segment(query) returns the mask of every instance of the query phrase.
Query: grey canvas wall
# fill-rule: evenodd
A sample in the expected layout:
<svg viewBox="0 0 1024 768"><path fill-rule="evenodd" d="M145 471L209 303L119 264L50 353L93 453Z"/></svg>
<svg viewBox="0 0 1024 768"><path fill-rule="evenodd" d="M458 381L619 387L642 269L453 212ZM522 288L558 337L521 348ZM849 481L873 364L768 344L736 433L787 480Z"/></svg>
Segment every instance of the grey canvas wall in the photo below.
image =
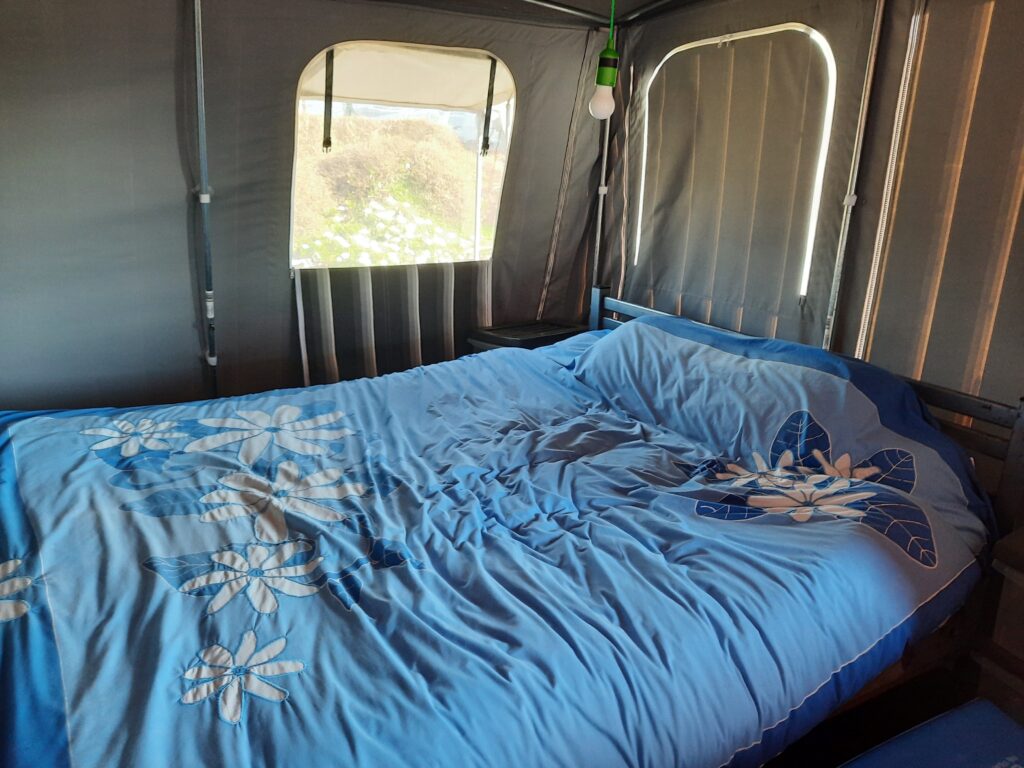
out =
<svg viewBox="0 0 1024 768"><path fill-rule="evenodd" d="M903 140L895 145L889 217L881 215L900 84L909 39L913 1L897 0L890 4L865 153L861 201L852 229L837 348L852 354L860 347L868 360L903 374L1010 403L1024 395L1024 231L1021 226L1024 189L1024 63L1018 37L1024 22L1024 5L1016 0L929 0L921 18L921 42L911 62ZM865 314L865 299L873 282L875 298ZM874 281L871 274L876 251L879 257Z"/></svg>
<svg viewBox="0 0 1024 768"><path fill-rule="evenodd" d="M625 299L747 331L820 345L823 336L871 41L876 0L851 0L839 3L816 0L778 0L768 3L745 0L719 0L689 5L623 32L623 70L617 95L623 106L616 121L608 215L605 224L604 281ZM661 205L673 208L644 223L653 230L635 266L634 257L641 183L646 85L666 54L682 44L790 22L802 23L820 32L831 45L837 64L836 102L806 303L799 301L800 264L806 237L772 231L778 228L806 229L806 218L785 211L804 209L810 174L802 169L808 154L787 150L789 171L761 172L780 160L779 152L758 155L750 150L788 134L792 143L804 140L805 116L821 110L820 71L799 62L803 50L790 45L788 54L770 63L764 42L703 52L703 89L688 86L683 73L677 73L678 86L663 104L660 86L652 91L653 139L659 142L660 156L648 176L664 171ZM695 172L692 226L685 226L691 169ZM764 263L762 250L776 251L775 264ZM764 250L745 247L759 239L769 244ZM699 92L699 101L687 109L677 100L692 100ZM781 95L777 101L764 101L773 88ZM776 204L781 198L792 201L782 212ZM765 185L752 197L756 177ZM770 245L772 241L793 240L789 245ZM698 167L679 160L693 158Z"/></svg>
<svg viewBox="0 0 1024 768"><path fill-rule="evenodd" d="M209 4L206 20L211 176L218 190L213 239L220 298L223 392L245 392L277 386L297 375L293 294L288 261L295 95L300 74L309 61L327 46L351 40L381 40L484 49L507 64L517 84L516 119L497 228L495 249L488 280L479 280L480 264L460 264L449 270L454 289L443 288L443 268L334 269L329 279L333 308L331 317L341 378L399 371L419 362L437 362L466 349L465 337L476 322L484 290L492 292L494 322L525 320L536 317L546 281L558 279L563 266L550 251L568 152L578 146L584 179L597 154L597 121L572 126L579 103L580 69L595 50L596 37L580 27L541 26L377 3L296 0L286 5L270 0L225 0ZM576 244L566 240L574 222L584 219L591 195L588 186L575 183L564 194L566 249L574 254ZM578 297L556 289L546 303L551 311L574 315ZM443 349L445 290L452 290L454 351ZM314 351L322 345L312 315L307 325ZM330 381L314 353L314 381ZM310 309L322 310L324 304L310 301ZM570 143L571 125L580 140Z"/></svg>
<svg viewBox="0 0 1024 768"><path fill-rule="evenodd" d="M180 400L202 396L203 390L193 306L188 237L189 177L180 147L178 73L182 68L183 6L174 0L74 2L0 2L0 409Z"/></svg>
<svg viewBox="0 0 1024 768"><path fill-rule="evenodd" d="M208 396L196 319L192 245L194 142L191 78L190 4L183 0L67 2L0 2L0 409L150 403ZM292 284L288 267L288 234L295 90L303 65L326 45L348 39L385 39L490 49L509 64L520 86L520 107L493 271L495 318L536 317L546 279L561 281L559 254L550 252L556 204L561 194L569 127L588 38L586 27L501 21L387 3L332 0L227 0L205 4L211 180L215 191L212 222L222 395L297 385L301 381ZM391 279L378 281L374 311L381 319L382 372L409 365L402 310L407 303L403 286ZM584 216L589 189L576 178L567 191L570 214L561 236L571 242L574 222ZM460 337L474 311L471 280L461 279ZM593 139L579 143L588 170L597 149ZM551 311L563 311L563 291L548 297ZM422 291L437 282L427 274ZM577 294L566 300L576 311Z"/></svg>
<svg viewBox="0 0 1024 768"><path fill-rule="evenodd" d="M0 1L0 409L179 401L206 395L191 262L192 166L188 3L178 0ZM495 318L578 318L584 307L592 249L595 125L583 119L574 144L568 134L585 33L582 28L478 20L395 4L320 0L224 0L207 4L214 231L224 392L244 392L299 383L292 291L287 268L287 193L290 182L292 92L303 63L327 44L363 35L496 49L510 64L521 50L518 73L560 107L527 144L513 194L534 201L500 224L508 235L494 264ZM1018 0L934 0L933 25L923 51L918 104L886 257L870 359L900 370L1009 401L1023 391L1020 196L1021 117L1020 56L1011 33L1020 26ZM844 44L846 86L837 109L835 161L830 160L811 323L798 322L793 336L816 342L840 223L834 206L845 185L873 2L707 0L634 28L623 37L622 94L635 90L666 50L688 40L783 21L803 20ZM840 311L837 348L855 352L878 226L893 119L913 0L888 0ZM619 284L619 267L633 240L638 151L626 154L626 129L637 139L637 111L612 142L613 187L605 236L605 280ZM386 303L408 304L410 281L403 274L371 291ZM426 272L418 280L421 314L433 312L440 275ZM923 337L922 317L931 317L924 354L905 361L900 354ZM467 324L475 311L472 276L462 276L470 300L459 309ZM639 298L663 277L650 270L635 283ZM564 194L570 213L555 225L552 206ZM445 354L432 339L420 349L425 360ZM340 343L355 352L357 340L342 322ZM517 125L517 141L545 109ZM407 364L386 351L384 370ZM387 346L409 348L402 330Z"/></svg>

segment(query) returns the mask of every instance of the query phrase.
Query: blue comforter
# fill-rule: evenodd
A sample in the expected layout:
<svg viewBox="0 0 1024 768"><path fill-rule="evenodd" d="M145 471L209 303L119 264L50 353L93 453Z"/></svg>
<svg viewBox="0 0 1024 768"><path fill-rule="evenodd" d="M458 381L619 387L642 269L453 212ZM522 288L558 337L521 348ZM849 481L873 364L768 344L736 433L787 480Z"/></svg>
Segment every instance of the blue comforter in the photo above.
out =
<svg viewBox="0 0 1024 768"><path fill-rule="evenodd" d="M906 644L933 629L959 606L976 577L991 515L960 452L936 431L907 387L877 369L793 344L747 339L680 320L636 321L608 334L589 334L540 351L502 350L373 380L166 407L5 415L0 449L0 762L8 766L675 766L757 765L777 752L900 656Z"/></svg>

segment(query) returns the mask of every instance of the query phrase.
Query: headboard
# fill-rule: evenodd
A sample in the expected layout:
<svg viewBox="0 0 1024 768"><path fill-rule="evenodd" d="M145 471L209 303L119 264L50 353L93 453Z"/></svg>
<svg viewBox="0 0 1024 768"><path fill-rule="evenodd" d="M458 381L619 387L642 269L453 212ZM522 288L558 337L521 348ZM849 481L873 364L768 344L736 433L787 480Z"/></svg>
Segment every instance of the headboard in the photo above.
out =
<svg viewBox="0 0 1024 768"><path fill-rule="evenodd" d="M1001 533L1007 533L1024 524L1024 399L1016 406L1000 403L943 387L905 378L932 413L944 431L964 448L974 461L979 481L992 498ZM596 287L592 289L589 326L593 329L612 329L641 316L674 316L667 313L611 298L607 288Z"/></svg>

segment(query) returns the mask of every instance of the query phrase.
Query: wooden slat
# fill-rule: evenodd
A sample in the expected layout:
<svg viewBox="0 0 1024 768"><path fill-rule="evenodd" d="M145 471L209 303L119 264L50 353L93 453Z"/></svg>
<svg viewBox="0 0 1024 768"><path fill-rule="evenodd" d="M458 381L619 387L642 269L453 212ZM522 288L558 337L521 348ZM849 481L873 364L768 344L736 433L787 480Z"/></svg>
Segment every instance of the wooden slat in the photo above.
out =
<svg viewBox="0 0 1024 768"><path fill-rule="evenodd" d="M954 439L967 449L1004 461L1007 456L1009 444L1006 440L989 434L941 419L938 419L943 432Z"/></svg>
<svg viewBox="0 0 1024 768"><path fill-rule="evenodd" d="M1008 651L990 639L983 639L978 642L978 649L971 654L972 659L988 671L995 673L1009 685L1018 691L1024 692L1024 662L1014 654Z"/></svg>
<svg viewBox="0 0 1024 768"><path fill-rule="evenodd" d="M996 514L1003 531L1012 531L1024 525L1024 401L1022 401L1015 424L1011 432L1006 459L1000 480L996 505Z"/></svg>
<svg viewBox="0 0 1024 768"><path fill-rule="evenodd" d="M1018 577L1024 584L1024 529L1003 538L993 549L993 563L997 570L1000 570L1000 565L1007 569L1011 569L1017 572Z"/></svg>
<svg viewBox="0 0 1024 768"><path fill-rule="evenodd" d="M942 387L910 379L905 379L915 390L920 398L929 406L978 419L1003 427L1012 428L1018 417L1018 408Z"/></svg>
<svg viewBox="0 0 1024 768"><path fill-rule="evenodd" d="M668 313L610 298L605 298L604 303L604 308L605 312L612 312L622 314L632 318L647 316L676 317Z"/></svg>

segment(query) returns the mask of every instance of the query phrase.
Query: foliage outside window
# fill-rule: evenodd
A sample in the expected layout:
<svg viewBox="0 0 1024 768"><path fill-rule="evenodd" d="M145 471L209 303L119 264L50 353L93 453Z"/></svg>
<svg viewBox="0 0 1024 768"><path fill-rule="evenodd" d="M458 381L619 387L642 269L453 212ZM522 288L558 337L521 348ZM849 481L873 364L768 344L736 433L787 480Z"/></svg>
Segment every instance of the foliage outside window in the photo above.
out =
<svg viewBox="0 0 1024 768"><path fill-rule="evenodd" d="M491 258L515 109L515 87L507 67L486 52L379 42L359 42L340 45L319 54L301 74L297 101L292 213L291 265L296 268L351 267L462 262Z"/></svg>

